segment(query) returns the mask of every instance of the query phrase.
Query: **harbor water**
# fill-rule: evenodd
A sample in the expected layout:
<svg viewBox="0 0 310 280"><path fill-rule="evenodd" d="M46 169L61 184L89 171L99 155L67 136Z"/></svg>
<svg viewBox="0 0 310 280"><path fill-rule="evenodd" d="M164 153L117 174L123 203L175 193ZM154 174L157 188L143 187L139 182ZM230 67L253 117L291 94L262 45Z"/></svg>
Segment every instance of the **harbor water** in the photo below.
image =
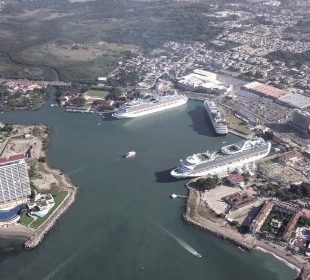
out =
<svg viewBox="0 0 310 280"><path fill-rule="evenodd" d="M292 280L297 273L274 258L260 252L246 253L227 243L184 223L181 218L186 200L181 198L173 199L169 197L172 193L187 195L184 185L187 181L176 181L169 175L170 169L179 163L179 159L193 153L219 148L224 142L231 143L240 140L237 136L231 135L216 137L206 116L202 103L191 100L188 104L172 110L130 120L115 120L105 119L93 114L73 114L64 112L61 108L52 108L47 105L38 111L28 112L5 112L0 115L0 121L21 124L46 124L51 127L50 144L48 155L48 161L51 166L60 169L69 176L73 183L79 188L76 201L48 234L42 244L32 251L19 251L12 253L0 253L0 279L84 279L107 279L111 280L128 279L172 279L245 280ZM137 152L136 158L124 159L120 156L132 150ZM199 258L190 252L197 252L203 257Z"/></svg>

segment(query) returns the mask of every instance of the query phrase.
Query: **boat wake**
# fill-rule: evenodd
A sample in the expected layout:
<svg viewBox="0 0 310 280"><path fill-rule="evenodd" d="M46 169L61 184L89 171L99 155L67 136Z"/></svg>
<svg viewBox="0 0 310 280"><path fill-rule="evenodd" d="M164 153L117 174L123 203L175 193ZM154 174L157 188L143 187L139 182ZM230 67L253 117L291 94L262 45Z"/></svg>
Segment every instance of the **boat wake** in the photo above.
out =
<svg viewBox="0 0 310 280"><path fill-rule="evenodd" d="M203 257L200 255L202 254L200 254L193 248L183 240L179 238L167 230L168 229L163 228L164 231L170 236L182 247L190 253L199 258Z"/></svg>
<svg viewBox="0 0 310 280"><path fill-rule="evenodd" d="M51 272L42 280L49 280L51 279L66 266L71 262L74 257L75 256L70 256L69 258L64 261L64 262L59 265Z"/></svg>

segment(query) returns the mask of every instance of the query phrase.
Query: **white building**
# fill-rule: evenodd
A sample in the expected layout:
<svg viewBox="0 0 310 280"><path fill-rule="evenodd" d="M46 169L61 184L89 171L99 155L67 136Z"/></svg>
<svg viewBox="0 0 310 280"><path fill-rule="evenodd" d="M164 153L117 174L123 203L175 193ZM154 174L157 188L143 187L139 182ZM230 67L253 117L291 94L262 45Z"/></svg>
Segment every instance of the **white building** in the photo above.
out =
<svg viewBox="0 0 310 280"><path fill-rule="evenodd" d="M207 71L199 69L195 69L193 72L181 78L178 82L178 86L186 90L197 91L205 92L210 93L224 93L226 92L228 88L220 82L217 78L217 74Z"/></svg>
<svg viewBox="0 0 310 280"><path fill-rule="evenodd" d="M6 158L0 158L0 208L12 207L26 201L30 195L31 191L27 168L24 155L20 154Z"/></svg>

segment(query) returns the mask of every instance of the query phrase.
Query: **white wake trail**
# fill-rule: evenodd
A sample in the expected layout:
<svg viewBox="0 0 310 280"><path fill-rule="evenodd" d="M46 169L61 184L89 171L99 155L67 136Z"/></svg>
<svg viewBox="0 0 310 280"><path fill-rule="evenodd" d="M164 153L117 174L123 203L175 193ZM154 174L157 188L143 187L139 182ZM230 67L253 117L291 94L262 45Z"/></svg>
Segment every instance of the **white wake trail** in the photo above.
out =
<svg viewBox="0 0 310 280"><path fill-rule="evenodd" d="M201 254L200 254L193 248L187 243L183 240L179 238L172 233L168 231L168 230L161 226L162 229L170 236L182 247L190 253L199 258L202 257Z"/></svg>

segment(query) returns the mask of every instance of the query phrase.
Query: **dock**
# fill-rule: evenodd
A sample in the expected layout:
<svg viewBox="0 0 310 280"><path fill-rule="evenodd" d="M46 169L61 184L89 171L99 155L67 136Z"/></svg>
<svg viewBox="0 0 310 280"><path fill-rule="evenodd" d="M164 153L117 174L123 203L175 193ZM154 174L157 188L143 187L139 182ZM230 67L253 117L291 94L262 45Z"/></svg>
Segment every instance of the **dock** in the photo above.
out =
<svg viewBox="0 0 310 280"><path fill-rule="evenodd" d="M90 107L86 109L85 109L69 108L65 110L65 112L80 113L84 114L85 113L95 113L95 111L91 110L90 111Z"/></svg>

